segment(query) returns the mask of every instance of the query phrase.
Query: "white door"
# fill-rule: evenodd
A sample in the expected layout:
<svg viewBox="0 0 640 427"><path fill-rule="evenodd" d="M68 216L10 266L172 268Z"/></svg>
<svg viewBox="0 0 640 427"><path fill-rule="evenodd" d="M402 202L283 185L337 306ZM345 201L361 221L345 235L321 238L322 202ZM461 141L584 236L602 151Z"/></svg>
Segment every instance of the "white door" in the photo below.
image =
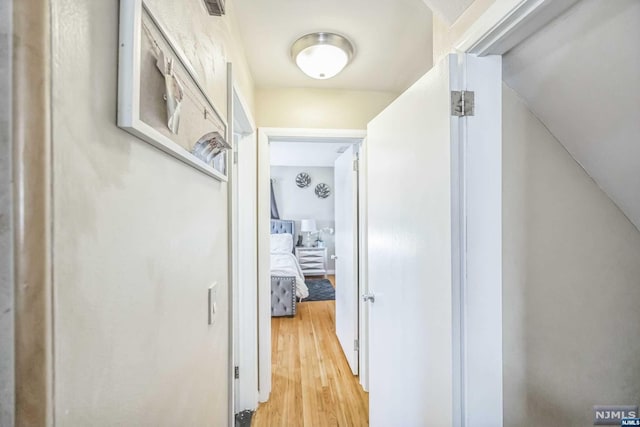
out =
<svg viewBox="0 0 640 427"><path fill-rule="evenodd" d="M237 296L238 306L237 330L241 331L237 349L237 359L236 364L239 368L239 377L237 381L236 412L248 409L253 410L258 406L258 346L257 313L258 309L257 282L257 205L255 197L242 197L247 194L257 194L257 151L255 134L250 134L241 138L237 146L238 156L237 170L238 174L237 186L238 190L238 243L237 248L239 256Z"/></svg>
<svg viewBox="0 0 640 427"><path fill-rule="evenodd" d="M369 123L367 140L368 288L374 299L370 304L369 364L370 426L377 427L397 425L413 426L501 425L501 371L501 335L496 343L495 335L502 332L499 314L487 313L485 308L500 312L491 302L501 285L499 276L478 285L479 290L486 285L491 288L486 299L477 304L473 298L483 299L479 293L466 300L460 278L470 273L466 269L466 220L471 228L479 225L473 218L459 215L467 200L464 174L469 171L494 193L500 191L500 109L500 73L500 59L474 58L472 68L463 56L450 55L432 69ZM468 88L476 91L476 113L491 110L492 127L488 130L467 125L478 121L478 117L458 118L451 115L451 91L469 85L475 72L483 80L491 81L490 90ZM488 166L496 170L467 169L469 159L463 157L469 135L481 135L478 145L481 156L487 153L496 158ZM498 269L501 253L492 248L487 253L498 260L497 268L493 258L485 265L489 272ZM483 417L470 417L466 405L474 408L480 400L488 406L479 409ZM500 201L491 196L487 202L498 211L491 211L491 221L500 216ZM481 334L490 334L486 349L475 347ZM474 322L481 332L467 325ZM467 332L473 339L462 338ZM473 308L467 312L466 304Z"/></svg>
<svg viewBox="0 0 640 427"><path fill-rule="evenodd" d="M233 409L230 423L234 420L233 414L246 410L255 410L258 405L258 297L257 281L258 257L257 232L258 228L257 203L256 197L248 197L257 194L257 141L253 123L234 83L232 65L228 64L229 87L233 89L228 109L231 113L229 123L232 128L234 152L228 155L228 167L231 174L229 184L231 198L230 224L231 243L232 276L230 293L232 298L232 333L233 341L231 359L232 363L230 372L232 388L229 395L233 397Z"/></svg>
<svg viewBox="0 0 640 427"><path fill-rule="evenodd" d="M335 235L335 257L336 301L335 310L336 333L353 374L358 374L358 353L357 349L358 327L358 277L357 250L358 246L357 221L357 173L354 167L355 153L355 148L352 144L335 162L334 169Z"/></svg>

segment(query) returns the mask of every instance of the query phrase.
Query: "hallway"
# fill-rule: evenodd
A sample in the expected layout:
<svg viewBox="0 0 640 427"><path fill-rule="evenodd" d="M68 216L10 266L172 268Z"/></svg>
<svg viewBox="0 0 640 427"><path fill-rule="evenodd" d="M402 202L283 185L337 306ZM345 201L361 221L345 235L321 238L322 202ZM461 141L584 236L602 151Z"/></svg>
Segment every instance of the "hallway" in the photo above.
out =
<svg viewBox="0 0 640 427"><path fill-rule="evenodd" d="M252 425L256 427L265 426L368 426L368 394L363 391L358 381L358 377L352 375L335 333L335 301L300 302L296 316L292 318L282 317L272 318L272 391L269 401L260 405L254 416Z"/></svg>
<svg viewBox="0 0 640 427"><path fill-rule="evenodd" d="M155 426L235 427L236 419L258 427L366 426L486 427L621 425L621 417L640 415L640 78L640 0L330 0L323 2L280 0L0 0L0 427ZM298 303L295 317L270 317L275 310L289 311L304 276L329 275L338 297ZM270 227L275 218L288 227Z"/></svg>

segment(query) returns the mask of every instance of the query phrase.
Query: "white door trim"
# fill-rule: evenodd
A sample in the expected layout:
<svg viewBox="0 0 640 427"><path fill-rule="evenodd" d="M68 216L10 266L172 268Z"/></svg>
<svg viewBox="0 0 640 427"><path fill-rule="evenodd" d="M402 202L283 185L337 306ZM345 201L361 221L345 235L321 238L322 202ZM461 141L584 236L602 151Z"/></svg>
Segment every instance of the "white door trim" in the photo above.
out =
<svg viewBox="0 0 640 427"><path fill-rule="evenodd" d="M228 298L229 308L229 384L228 388L229 398L229 427L235 426L235 413L243 409L256 409L254 408L235 408L236 383L234 374L235 366L240 366L239 355L236 348L243 347L242 343L252 339L257 331L247 328L239 329L239 324L236 320L236 316L247 316L252 308L246 305L247 301L239 298L240 293L240 286L251 286L251 284L241 283L239 279L239 267L242 253L239 249L239 214L242 210L243 199L239 197L238 180L240 173L248 173L244 168L237 168L235 161L237 155L238 147L235 136L250 137L256 133L256 128L249 108L234 77L232 63L227 63L227 96L228 131L227 140L231 142L233 149L232 155L228 157L228 199L229 209L228 213L229 247L229 294ZM252 402L255 395L255 403L257 407L257 381L246 380L238 391L241 401ZM257 350L254 354L244 354L243 360L247 363L257 364Z"/></svg>
<svg viewBox="0 0 640 427"><path fill-rule="evenodd" d="M360 293L358 276L359 272L359 251L358 172L354 165L358 158L359 145L351 144L334 162L334 185L333 194L334 198L335 250L336 257L335 264L337 285L335 299L335 332L346 359L354 375L359 375L360 342L359 331Z"/></svg>
<svg viewBox="0 0 640 427"><path fill-rule="evenodd" d="M465 33L455 47L455 51L474 54L479 56L492 55L501 55L543 27L579 0L497 0L479 17Z"/></svg>
<svg viewBox="0 0 640 427"><path fill-rule="evenodd" d="M259 364L259 402L267 402L271 391L271 322L269 250L270 244L270 192L269 188L270 172L270 156L269 143L273 138L282 139L293 138L306 141L320 141L335 138L349 138L363 140L366 136L366 130L339 129L273 128L258 128L258 306Z"/></svg>
<svg viewBox="0 0 640 427"><path fill-rule="evenodd" d="M457 75L451 75L451 89L475 91L476 115L468 117L451 117L453 142L452 163L452 246L454 267L453 271L454 395L454 426L501 426L503 410L502 374L502 171L501 56L497 55L480 58L460 53L457 57L460 64Z"/></svg>
<svg viewBox="0 0 640 427"><path fill-rule="evenodd" d="M464 146L460 147L459 191L460 215L457 219L460 230L458 240L460 256L458 270L460 287L454 296L460 303L458 318L459 359L458 383L454 389L454 400L462 406L454 409L454 426L502 425L503 398L502 393L502 344L501 211L501 186L497 185L502 180L501 137L501 125L490 124L489 131L471 141L466 141L466 136L476 127L485 123L465 118L459 124ZM474 61L473 56L502 55L553 20L579 0L497 0L472 25L454 46L455 52L471 54L468 58L472 67L489 67L484 71L491 75L500 71L500 58L496 58L497 64ZM459 88L476 91L477 108L486 105L501 112L501 99L491 98L501 95L501 87L495 87L495 83L486 79L467 80L474 72L459 76Z"/></svg>
<svg viewBox="0 0 640 427"><path fill-rule="evenodd" d="M358 333L359 341L359 381L365 392L369 392L369 316L370 304L363 301L362 296L369 293L367 274L368 270L368 254L367 247L368 243L367 232L368 228L367 201L367 146L365 138L361 144L358 154L358 225L359 229L358 236L358 265L359 309Z"/></svg>

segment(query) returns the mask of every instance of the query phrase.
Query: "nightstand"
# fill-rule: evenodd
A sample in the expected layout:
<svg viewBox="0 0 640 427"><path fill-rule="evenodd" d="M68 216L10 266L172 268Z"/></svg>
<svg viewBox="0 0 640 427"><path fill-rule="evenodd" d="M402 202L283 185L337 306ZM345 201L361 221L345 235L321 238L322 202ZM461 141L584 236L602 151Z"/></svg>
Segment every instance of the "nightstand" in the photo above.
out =
<svg viewBox="0 0 640 427"><path fill-rule="evenodd" d="M327 248L307 247L295 247L295 253L302 271L305 276L322 275L326 275L327 253Z"/></svg>

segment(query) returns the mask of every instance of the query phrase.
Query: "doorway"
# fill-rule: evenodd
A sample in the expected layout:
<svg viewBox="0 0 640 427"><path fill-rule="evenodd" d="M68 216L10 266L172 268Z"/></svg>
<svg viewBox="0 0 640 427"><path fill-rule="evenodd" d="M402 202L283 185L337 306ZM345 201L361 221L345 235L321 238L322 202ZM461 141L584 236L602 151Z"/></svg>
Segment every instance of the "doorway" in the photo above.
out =
<svg viewBox="0 0 640 427"><path fill-rule="evenodd" d="M332 163L345 152L344 148L362 144L366 132L359 130L320 130L298 129L269 129L259 129L258 148L258 191L259 279L259 337L260 347L259 358L260 374L259 399L262 403L267 401L272 390L271 377L272 356L271 347L272 332L271 327L271 276L270 265L271 205L270 201L271 149L277 152L279 144L305 143L313 145L338 143L343 149L341 153L335 153ZM357 256L359 243L357 198L354 198L355 209L353 209L354 221L352 225L355 237L353 254L355 263L353 276L355 280L350 301L357 307L351 314L354 336L358 335L359 295L362 290L358 271ZM360 171L355 169L355 164L352 160L349 165L354 175L357 195L357 185ZM348 365L349 369L363 372L357 358L362 351L356 353L354 366ZM348 344L347 351L339 344L340 349L346 353L355 351L356 342L352 339ZM330 240L326 228L333 228L324 223L320 223L324 235L319 240ZM337 278L336 300L340 299L341 291L346 291L347 287L340 289L340 277ZM316 185L323 183L318 182L308 189L315 198ZM320 276L335 271L333 264L328 264L329 268ZM295 218L298 229L302 224L300 220L314 218ZM339 257L333 262L341 260L340 254L335 254ZM331 261L331 257L327 254L327 261ZM355 156L357 150L350 151ZM329 188L330 193L335 189ZM314 233L314 238L319 238Z"/></svg>

